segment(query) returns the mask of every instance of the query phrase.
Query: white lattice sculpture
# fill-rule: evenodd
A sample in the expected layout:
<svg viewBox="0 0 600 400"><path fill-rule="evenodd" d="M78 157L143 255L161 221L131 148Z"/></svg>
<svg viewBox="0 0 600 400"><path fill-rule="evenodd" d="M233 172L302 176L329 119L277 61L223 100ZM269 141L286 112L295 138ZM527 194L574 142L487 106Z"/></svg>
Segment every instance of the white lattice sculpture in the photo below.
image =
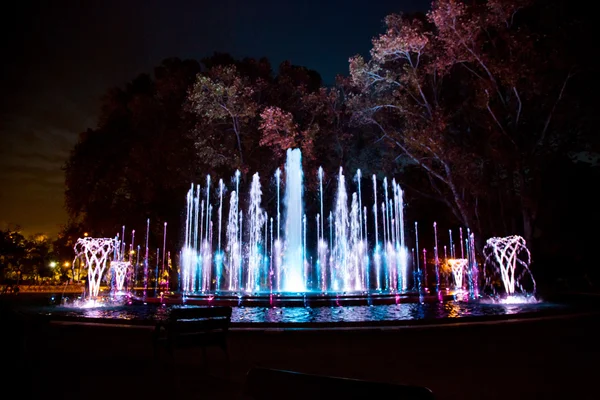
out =
<svg viewBox="0 0 600 400"><path fill-rule="evenodd" d="M97 297L99 292L101 279L109 257L112 253L115 245L115 239L109 238L96 238L87 237L78 239L74 247L75 257L74 262L78 259L85 257L85 263L88 269L88 278L89 296L93 298Z"/></svg>
<svg viewBox="0 0 600 400"><path fill-rule="evenodd" d="M124 285L124 281L131 264L129 261L111 261L111 267L115 273L116 277L117 290L122 292Z"/></svg>
<svg viewBox="0 0 600 400"><path fill-rule="evenodd" d="M515 292L515 284L517 281L515 278L515 272L517 265L522 266L525 270L529 271L528 267L531 261L531 256L529 251L526 246L526 242L524 238L517 235L503 237L493 237L487 240L484 249L484 253L486 257L486 263L491 262L495 262L499 269L506 293L512 296Z"/></svg>
<svg viewBox="0 0 600 400"><path fill-rule="evenodd" d="M459 259L448 259L448 263L451 267L455 282L455 288L458 290L462 289L463 283L464 270L468 267L468 259L461 258Z"/></svg>

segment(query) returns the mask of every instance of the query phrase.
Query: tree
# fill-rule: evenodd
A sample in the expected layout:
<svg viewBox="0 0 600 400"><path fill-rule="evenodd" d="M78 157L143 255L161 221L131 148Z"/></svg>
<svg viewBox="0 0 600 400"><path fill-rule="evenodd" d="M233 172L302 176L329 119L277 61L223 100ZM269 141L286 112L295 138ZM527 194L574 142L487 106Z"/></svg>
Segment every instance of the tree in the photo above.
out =
<svg viewBox="0 0 600 400"><path fill-rule="evenodd" d="M51 278L54 274L53 268L57 267L56 265L52 266L50 264L53 260L53 255L50 241L48 237L42 234L34 234L28 238L27 253L24 260L24 272L28 274L31 279L37 282L40 278Z"/></svg>
<svg viewBox="0 0 600 400"><path fill-rule="evenodd" d="M271 147L274 154L279 157L282 157L286 150L292 148L300 146L299 139L300 132L292 114L284 111L275 106L269 106L264 108L260 115L261 119L259 128L263 134L260 140L260 145Z"/></svg>
<svg viewBox="0 0 600 400"><path fill-rule="evenodd" d="M92 235L97 236L111 237L120 232L124 224L128 230L137 228L141 233L147 219L151 219L150 246L162 244L162 222L168 221L173 230L177 232L180 221L180 213L189 184L197 179L198 156L188 133L194 121L185 114L182 107L187 97L187 92L201 66L197 62L189 60L167 59L156 68L153 77L142 75L130 82L126 87L109 90L103 101L98 127L82 133L65 166L66 186L66 204L71 219ZM178 238L172 235L168 238L175 243Z"/></svg>
<svg viewBox="0 0 600 400"><path fill-rule="evenodd" d="M50 265L50 261L53 255L51 244L48 237L42 234L35 234L26 238L19 232L21 228L17 227L0 231L0 270L4 279L8 279L17 283L21 281L36 281L41 277L50 277L53 275Z"/></svg>
<svg viewBox="0 0 600 400"><path fill-rule="evenodd" d="M473 160L459 156L463 147L459 135L449 133L449 117L440 100L441 80L431 66L436 59L424 21L415 18L411 19L396 15L386 17L387 32L374 41L371 62L366 62L360 55L350 59L350 69L353 82L360 90L360 95L350 97L350 105L355 111L354 122L360 124L373 124L379 129L381 136L378 141L385 139L398 148L403 156L426 171L432 189L464 225L472 226L471 216L459 182L460 171L466 171Z"/></svg>
<svg viewBox="0 0 600 400"><path fill-rule="evenodd" d="M76 272L76 266L73 262L75 254L74 253L74 246L78 239L85 236L85 232L81 224L72 221L66 225L63 226L57 237L52 243L53 253L62 268L65 267L70 271L71 279L75 280L79 278Z"/></svg>
<svg viewBox="0 0 600 400"><path fill-rule="evenodd" d="M16 227L17 228L2 230L0 232L0 271L3 279L6 279L8 274L14 272L15 274L16 281L20 280L23 261L27 252L27 242L24 236L19 232L20 228Z"/></svg>
<svg viewBox="0 0 600 400"><path fill-rule="evenodd" d="M381 138L397 148L400 157L404 157L425 172L432 192L451 209L460 223L483 235L512 233L516 222L522 226L516 230L531 241L539 202L540 170L573 143L573 131L565 117L577 102L564 100L573 94L569 90L575 67L564 59L563 32L555 27L556 18L543 25L536 21L551 8L544 3L514 0L491 0L473 3L451 0L441 0L434 3L426 17L391 15L386 18L387 31L374 40L369 62L358 56L350 60L351 77L360 94L351 98L350 103L356 112L355 122L377 126ZM557 54L547 57L551 49Z"/></svg>
<svg viewBox="0 0 600 400"><path fill-rule="evenodd" d="M348 122L350 115L347 111L342 93L339 88L326 88L322 87L313 91L307 91L306 86L302 85L297 88L297 97L295 102L286 101L287 110L282 109L278 106L266 106L261 113L259 129L261 133L259 145L268 147L281 160L287 149L298 148L302 149L304 170L314 172L304 176L310 189L316 189L316 172L320 166L329 171L337 170L340 165L348 164L352 161L349 156L349 150L354 139L348 130Z"/></svg>
<svg viewBox="0 0 600 400"><path fill-rule="evenodd" d="M190 91L188 98L188 110L195 113L207 122L216 123L228 123L235 136L239 153L239 166L244 163L242 140L244 125L256 116L257 106L253 98L254 90L247 80L239 74L233 65L227 66L216 66L210 70L208 75L198 74L196 80ZM196 142L197 148L205 148L204 143Z"/></svg>
<svg viewBox="0 0 600 400"><path fill-rule="evenodd" d="M318 112L332 96L319 89L320 77L316 72L283 62L277 76L273 76L268 60L243 59L239 61L221 53L202 61L204 68L192 60L165 59L154 71L154 75L142 74L123 87L110 89L104 98L98 126L82 133L66 164L66 203L72 223L93 236L113 237L127 226L127 236L131 238L131 229L137 229L136 241L143 241L144 222L151 220L150 247L162 245L162 222L168 221L167 248L174 249L180 237L172 232L180 232L181 217L185 204L185 195L191 183L205 182L206 174L216 177L229 177L239 168L244 181L246 173L260 172L261 176L270 176L282 162L282 157L274 157L270 146L261 146L260 113L271 106L294 116L294 122L298 127L298 145L304 145L306 160L310 158L312 139L329 124L340 132L339 121ZM340 110L342 102L336 99L329 105ZM324 146L320 144L317 148L325 154Z"/></svg>

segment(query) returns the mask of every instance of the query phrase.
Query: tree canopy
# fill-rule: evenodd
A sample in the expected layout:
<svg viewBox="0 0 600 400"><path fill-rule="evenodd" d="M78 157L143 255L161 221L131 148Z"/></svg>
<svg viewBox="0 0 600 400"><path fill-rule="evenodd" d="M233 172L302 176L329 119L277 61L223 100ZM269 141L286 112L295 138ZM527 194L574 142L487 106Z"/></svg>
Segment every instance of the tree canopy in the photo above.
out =
<svg viewBox="0 0 600 400"><path fill-rule="evenodd" d="M577 90L581 66L577 58L570 57L568 41L573 21L556 15L560 10L557 4L524 0L493 0L478 2L440 0L433 3L431 11L425 16L390 15L386 19L387 32L374 39L369 61L357 56L350 60L351 78L359 93L350 99L358 124L375 126L381 138L397 150L398 155L419 168L429 184L418 188L436 197L450 209L463 226L469 226L482 237L518 231L531 243L543 195L540 189L543 172L565 154L583 149L581 138L589 127L582 123L582 100Z"/></svg>
<svg viewBox="0 0 600 400"><path fill-rule="evenodd" d="M162 243L162 221L169 221L170 243L174 244L178 241L186 193L191 183L205 183L207 174L228 180L238 168L242 173L242 181L257 171L268 182L277 168L283 166L285 149L299 146L303 151L306 171L316 171L320 165L334 169L347 159L346 144L350 138L347 129L348 114L339 88L324 88L317 72L284 61L275 75L267 59L246 59L238 61L225 54L218 53L200 63L190 60L168 59L155 69L154 76L140 75L125 87L110 90L105 97L98 126L82 134L66 165L66 205L72 220L97 236L114 236L124 226L141 228L148 218L152 221L152 242ZM307 182L314 185L316 178L307 175Z"/></svg>

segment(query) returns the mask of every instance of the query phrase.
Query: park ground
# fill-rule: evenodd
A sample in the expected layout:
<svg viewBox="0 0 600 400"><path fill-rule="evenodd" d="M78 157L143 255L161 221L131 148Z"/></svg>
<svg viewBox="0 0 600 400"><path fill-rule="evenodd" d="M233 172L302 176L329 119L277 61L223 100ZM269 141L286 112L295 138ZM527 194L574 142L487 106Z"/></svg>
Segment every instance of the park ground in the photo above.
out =
<svg viewBox="0 0 600 400"><path fill-rule="evenodd" d="M158 360L153 357L151 327L111 326L84 324L52 323L28 332L25 352L18 351L19 342L3 343L3 363L9 370L4 388L16 387L30 398L141 398L176 397L216 399L242 399L247 370L257 366L344 377L425 386L433 391L437 399L598 399L597 364L600 353L600 314L589 310L574 316L532 318L505 322L491 321L473 324L460 323L434 327L414 326L390 328L331 330L287 330L277 329L257 330L231 329L229 336L229 364L220 348L208 349L205 362L200 349L180 350L172 359L166 354L160 354Z"/></svg>

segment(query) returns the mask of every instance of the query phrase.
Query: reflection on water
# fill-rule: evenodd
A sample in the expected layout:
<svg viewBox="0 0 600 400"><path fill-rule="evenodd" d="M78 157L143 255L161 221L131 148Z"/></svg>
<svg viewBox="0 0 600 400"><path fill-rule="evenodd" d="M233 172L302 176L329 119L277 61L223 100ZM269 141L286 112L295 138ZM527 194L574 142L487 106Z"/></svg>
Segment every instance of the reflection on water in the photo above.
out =
<svg viewBox="0 0 600 400"><path fill-rule="evenodd" d="M474 302L470 303L451 301L442 303L405 303L388 305L327 307L233 307L232 323L245 323L249 322L264 323L306 323L392 321L397 320L427 320L483 316L504 315L537 312L565 307L557 304L548 303L526 304L487 304ZM148 322L163 320L169 315L170 306L132 305L119 306L90 309L61 307L46 307L39 310L46 314L61 316L143 321Z"/></svg>
<svg viewBox="0 0 600 400"><path fill-rule="evenodd" d="M444 304L445 311L447 312L447 317L450 318L456 318L460 316L460 308L456 302L449 302Z"/></svg>

